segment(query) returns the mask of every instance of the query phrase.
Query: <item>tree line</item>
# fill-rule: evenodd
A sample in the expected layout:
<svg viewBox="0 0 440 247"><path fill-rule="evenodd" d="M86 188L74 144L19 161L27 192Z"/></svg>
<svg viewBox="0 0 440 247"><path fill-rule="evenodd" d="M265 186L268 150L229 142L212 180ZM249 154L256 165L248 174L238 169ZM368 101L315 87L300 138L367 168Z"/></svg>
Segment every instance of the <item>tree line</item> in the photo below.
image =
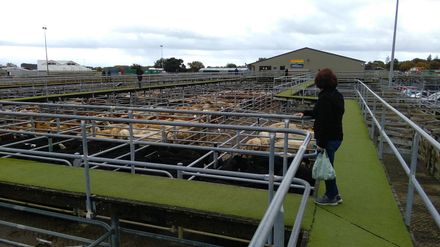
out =
<svg viewBox="0 0 440 247"><path fill-rule="evenodd" d="M201 61L195 61L188 63L185 65L183 60L175 57L167 58L160 59L155 62L153 66L143 66L138 64L134 64L130 66L113 66L114 69L108 68L110 67L104 68L99 67L95 68L98 71L103 72L103 74L107 74L105 72L110 70L112 71L115 69L123 74L134 74L141 75L150 68L162 69L166 72L170 73L193 72L197 72L201 69L206 67ZM235 68L240 67L233 63L229 63L223 67L230 68ZM210 68L210 66L207 67Z"/></svg>
<svg viewBox="0 0 440 247"><path fill-rule="evenodd" d="M186 64L188 65L186 66L183 61L184 60L172 57L170 58L157 60L154 64L154 68L162 68L167 72L197 72L201 69L205 67L203 63L199 61L194 61ZM229 63L224 67L229 68L237 68L238 66L232 63Z"/></svg>
<svg viewBox="0 0 440 247"><path fill-rule="evenodd" d="M411 60L401 61L395 58L393 64L393 69L398 70L404 72L408 71L413 68L419 68L422 70L436 70L440 69L440 60L437 55L433 60L431 54L425 59L415 58ZM377 60L368 62L365 66L366 71L367 70L385 69L389 70L390 68L391 62L388 56L385 62Z"/></svg>

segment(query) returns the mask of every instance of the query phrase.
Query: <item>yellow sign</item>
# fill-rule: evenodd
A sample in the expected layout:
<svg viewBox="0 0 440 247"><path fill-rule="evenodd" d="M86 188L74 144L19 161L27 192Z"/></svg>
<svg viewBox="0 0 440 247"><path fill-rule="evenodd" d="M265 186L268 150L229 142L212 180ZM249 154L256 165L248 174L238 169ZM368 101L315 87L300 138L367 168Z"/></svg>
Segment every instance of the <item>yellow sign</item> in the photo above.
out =
<svg viewBox="0 0 440 247"><path fill-rule="evenodd" d="M300 63L304 64L304 59L293 59L289 61L291 62L289 63Z"/></svg>

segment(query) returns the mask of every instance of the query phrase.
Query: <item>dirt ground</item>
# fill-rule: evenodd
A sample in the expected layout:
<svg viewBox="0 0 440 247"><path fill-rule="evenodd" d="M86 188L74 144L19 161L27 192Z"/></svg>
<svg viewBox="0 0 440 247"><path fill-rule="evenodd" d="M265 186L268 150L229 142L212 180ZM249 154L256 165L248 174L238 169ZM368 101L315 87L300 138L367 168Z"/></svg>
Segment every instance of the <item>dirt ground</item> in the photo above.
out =
<svg viewBox="0 0 440 247"><path fill-rule="evenodd" d="M440 242L440 230L432 218L432 217L419 196L415 192L415 198L413 206L413 213L411 219L410 229L413 236L414 246L417 247L438 247ZM383 161L390 184L391 184L396 198L399 203L399 206L403 215L405 214L406 200L408 189L408 178L397 159L390 155L384 155L384 159ZM417 169L417 173L416 175L417 179L426 192L436 208L440 209L440 182L427 173L426 169L421 164Z"/></svg>

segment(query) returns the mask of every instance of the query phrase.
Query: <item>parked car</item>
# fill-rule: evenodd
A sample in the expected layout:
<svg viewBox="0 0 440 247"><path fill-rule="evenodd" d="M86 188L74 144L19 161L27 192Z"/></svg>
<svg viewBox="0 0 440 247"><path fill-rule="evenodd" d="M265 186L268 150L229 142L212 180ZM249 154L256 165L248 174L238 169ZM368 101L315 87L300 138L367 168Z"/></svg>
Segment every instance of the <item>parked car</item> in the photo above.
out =
<svg viewBox="0 0 440 247"><path fill-rule="evenodd" d="M430 94L430 92L425 90L422 90L415 93L415 98L421 98L428 97Z"/></svg>
<svg viewBox="0 0 440 247"><path fill-rule="evenodd" d="M421 99L425 101L427 101L438 104L440 103L440 91L435 93L434 93L426 97L422 97Z"/></svg>
<svg viewBox="0 0 440 247"><path fill-rule="evenodd" d="M402 89L402 93L406 96L413 98L420 98L422 94L422 91L412 88L408 88L403 90Z"/></svg>

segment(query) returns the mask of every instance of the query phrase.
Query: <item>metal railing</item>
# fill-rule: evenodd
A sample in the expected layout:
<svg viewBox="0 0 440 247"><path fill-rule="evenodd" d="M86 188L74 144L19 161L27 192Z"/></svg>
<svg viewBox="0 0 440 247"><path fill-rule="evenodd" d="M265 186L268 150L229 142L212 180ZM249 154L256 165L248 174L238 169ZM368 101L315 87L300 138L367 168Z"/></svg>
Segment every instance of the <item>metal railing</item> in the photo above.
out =
<svg viewBox="0 0 440 247"><path fill-rule="evenodd" d="M173 170L177 172L176 177L181 179L183 175L194 176L212 176L216 178L225 178L236 181L257 182L263 182L268 185L268 197L271 202L265 217L261 223L262 227L254 236L260 236L261 231L267 236L269 227L274 224L275 229L273 238L276 246L281 246L284 238L284 222L281 214L275 214L277 220L273 223L273 213L282 211L282 203L292 182L301 184L304 189L303 196L292 232L292 241L296 242L299 234L302 217L305 209L305 202L310 193L310 185L305 181L293 178L303 157L314 156L314 153L305 153L312 135L307 131L296 129L288 129L289 122L296 118L288 115L232 112L209 112L201 111L109 106L71 105L64 105L44 103L23 103L1 102L0 120L2 124L0 129L0 133L6 133L26 137L32 140L49 141L44 150L26 148L23 144L16 147L9 144L0 145L0 152L10 155L17 154L31 156L48 157L55 161L64 160L78 160L84 167L86 204L86 214L89 219L93 216L92 197L89 173L90 165L107 167L111 165L116 166L120 169L127 169L133 172L147 169L160 170ZM133 145L143 146L183 148L204 151L214 157L214 163L224 153L244 154L269 157L268 174L257 174L193 167L196 161L186 166L179 164L163 164L140 161L134 159L136 150ZM217 145L190 144L170 143L160 139L156 141L133 137L133 124L152 124L177 128L187 127L208 130L213 133L230 133L227 140ZM256 125L217 124L209 123L135 119L133 115L133 111L153 114L157 113L196 115L203 116L208 119L216 117L229 118L253 118ZM110 142L130 147L129 155L131 160L101 157L89 152L88 146L90 141L101 141ZM99 138L92 132L97 122L107 122L125 124L129 131L129 136L123 139ZM54 108L56 112L62 112L61 108L70 109L80 109L87 113L98 109L127 114L125 117L112 117L73 115L51 113L50 107ZM245 141L254 136L256 132L269 132L269 151L259 151L247 150ZM82 143L82 153L66 153L53 151L53 145L72 140ZM288 153L288 141L290 134L303 136L301 145L296 153ZM262 119L283 120L286 128L275 128L258 126ZM35 125L36 119L43 119L57 125L54 129L36 130ZM283 158L284 176L275 176L274 171L275 156ZM50 112L20 112L14 107L30 105L37 106ZM275 138L277 133L284 138L283 147L275 146ZM61 124L76 122L77 125L61 132ZM294 158L287 171L287 157ZM274 188L280 180L281 182L276 194ZM255 240L258 246L261 240ZM15 127L24 127L19 130Z"/></svg>
<svg viewBox="0 0 440 247"><path fill-rule="evenodd" d="M292 162L279 187L263 217L249 245L250 246L264 246L268 242L272 245L272 230L273 232L273 246L279 247L284 246L284 214L283 203L289 189L290 184L294 181L298 182L304 185L304 192L301 201L287 246L291 247L296 246L305 209L310 192L311 187L306 181L294 178L296 172L300 164L308 142L310 141L311 136L309 135L305 137L305 141L298 151L297 155Z"/></svg>
<svg viewBox="0 0 440 247"><path fill-rule="evenodd" d="M379 146L378 151L381 159L383 155L384 143L387 143L398 160L409 179L408 184L408 190L406 198L406 207L404 216L406 225L409 226L411 222L412 209L414 201L414 191L416 191L425 205L438 227L440 228L440 217L439 213L415 176L418 163L418 156L419 144L422 137L425 140L436 150L440 153L440 143L407 117L390 105L366 85L361 81L357 80L356 92L359 97L359 101L365 120L368 114L372 119L373 124L369 134L373 137L375 129L374 126L376 126L380 134L379 139ZM385 111L389 111L398 116L401 121L405 123L414 130L414 136L412 142L410 164L408 165L399 150L389 137L385 130ZM380 103L382 107L382 109L379 113L377 109ZM373 101L372 110L368 103L369 101Z"/></svg>
<svg viewBox="0 0 440 247"><path fill-rule="evenodd" d="M0 98L26 97L41 96L45 96L53 94L62 94L80 92L88 92L102 90L137 89L141 89L153 85L176 84L186 84L199 81L222 80L230 80L234 79L239 80L245 75L228 74L192 73L183 73L179 74L165 74L151 75L149 74L143 75L142 81L138 81L135 75L97 76L85 75L69 76L50 76L34 77L0 78Z"/></svg>
<svg viewBox="0 0 440 247"><path fill-rule="evenodd" d="M302 83L312 80L313 76L311 73L302 73L304 74L300 74L292 76L286 76L278 77L274 78L274 82L273 93L278 93L287 89L291 89L296 86Z"/></svg>
<svg viewBox="0 0 440 247"><path fill-rule="evenodd" d="M40 96L44 96L52 94L61 94L77 92L86 92L100 90L106 90L126 88L138 89L146 86L158 84L185 83L203 80L242 79L275 78L289 81L293 78L299 78L310 73L298 72L290 72L289 76L285 77L283 71L268 71L262 72L247 71L236 74L237 73L175 73L153 74L144 74L141 82L138 82L136 75L115 75L107 76L88 74L81 74L21 77L14 77L0 78L0 98ZM375 78L373 72L369 71L363 72L338 72L338 77L342 81L352 81L356 79Z"/></svg>
<svg viewBox="0 0 440 247"><path fill-rule="evenodd" d="M92 219L79 217L66 214L45 210L9 203L4 202L0 202L0 208L1 208L45 216L83 224L92 225L102 228L105 232L95 240L93 240L68 234L58 232L24 225L1 220L0 221L0 225L4 226L38 233L57 237L74 241L81 243L86 243L85 246L90 247L101 245L106 246L116 246L117 244L116 240L113 236L116 231L114 223L111 226L101 221ZM29 245L24 245L24 244L9 240L0 238L0 243L5 243L12 246L31 246ZM111 239L110 242L103 242L108 240ZM114 220L112 217L112 223Z"/></svg>

